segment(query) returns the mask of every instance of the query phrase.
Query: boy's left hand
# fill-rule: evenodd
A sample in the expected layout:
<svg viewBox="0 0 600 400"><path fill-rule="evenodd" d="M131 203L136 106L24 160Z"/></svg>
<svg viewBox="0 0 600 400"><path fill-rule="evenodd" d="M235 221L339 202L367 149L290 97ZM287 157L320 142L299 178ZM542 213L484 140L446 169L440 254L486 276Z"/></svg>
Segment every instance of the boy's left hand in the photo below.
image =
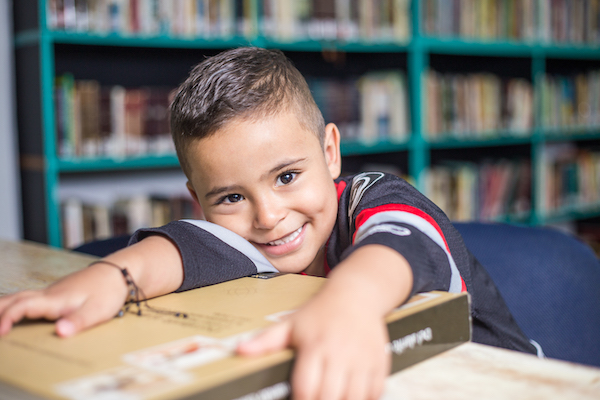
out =
<svg viewBox="0 0 600 400"><path fill-rule="evenodd" d="M353 400L378 399L382 394L386 378L391 368L391 354L385 349L389 339L384 318L392 309L405 301L410 294L413 280L412 271L406 259L392 249L379 245L367 245L356 250L332 270L322 290L305 305L283 322L271 327L255 338L238 346L238 353L242 355L258 355L290 347L296 349L296 359L291 381L294 400L322 399L327 400L349 399Z"/></svg>
<svg viewBox="0 0 600 400"><path fill-rule="evenodd" d="M334 297L322 292L316 297L286 320L271 327L255 338L238 346L238 353L244 355L258 355L291 347L296 350L296 358L291 383L294 400L317 399L335 400L340 399L378 399L383 391L385 380L390 371L391 357L385 348L388 341L387 327L381 316L371 310L358 299Z"/></svg>

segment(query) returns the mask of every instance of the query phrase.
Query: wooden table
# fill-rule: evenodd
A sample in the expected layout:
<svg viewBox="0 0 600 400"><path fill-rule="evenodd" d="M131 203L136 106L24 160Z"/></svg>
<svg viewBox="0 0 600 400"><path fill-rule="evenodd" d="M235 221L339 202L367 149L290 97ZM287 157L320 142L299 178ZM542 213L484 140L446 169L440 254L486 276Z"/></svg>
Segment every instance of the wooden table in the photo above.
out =
<svg viewBox="0 0 600 400"><path fill-rule="evenodd" d="M454 399L508 399L512 400L523 399L571 399L575 400L600 399L600 369L549 359L540 359L536 356L474 343L466 343L406 369L389 377L387 383L385 395L382 400L401 399L405 400Z"/></svg>
<svg viewBox="0 0 600 400"><path fill-rule="evenodd" d="M0 296L26 289L41 289L62 277L85 267L98 257L90 256L65 250L58 249L32 242L13 242L0 240Z"/></svg>
<svg viewBox="0 0 600 400"><path fill-rule="evenodd" d="M600 369L560 361L538 358L534 356L473 343L467 343L390 376L386 383L386 391L381 400L403 399L407 400L442 399L446 400L459 399L596 399L600 400ZM41 288L67 274L85 267L96 257L50 248L43 245L23 242L19 243L0 241L0 295L28 288Z"/></svg>

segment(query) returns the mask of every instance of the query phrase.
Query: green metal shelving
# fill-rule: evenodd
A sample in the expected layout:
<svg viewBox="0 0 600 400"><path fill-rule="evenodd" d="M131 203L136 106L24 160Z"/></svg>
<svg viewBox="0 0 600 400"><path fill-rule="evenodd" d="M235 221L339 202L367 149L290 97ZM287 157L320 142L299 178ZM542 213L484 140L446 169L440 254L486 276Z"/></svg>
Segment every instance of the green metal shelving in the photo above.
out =
<svg viewBox="0 0 600 400"><path fill-rule="evenodd" d="M318 52L331 50L358 53L405 53L407 57L407 70L412 134L407 142L401 143L384 142L372 144L353 142L342 142L343 155L358 155L397 152L407 152L409 173L419 189L424 189L424 172L430 166L431 150L519 145L530 146L533 172L532 197L539 198L536 182L542 175L540 157L544 143L556 141L600 140L600 128L568 128L553 130L536 127L526 136L497 131L493 137L486 139L446 139L435 141L428 141L424 117L424 107L427 102L423 88L423 75L429 69L429 54L465 56L524 57L531 59L531 78L536 89L540 75L545 72L547 59L573 59L600 60L600 48L587 46L557 45L501 41L474 41L457 38L442 39L422 35L422 3L418 0L413 0L411 17L412 37L407 43L312 41L285 42L260 36L213 39L186 38L163 36L138 37L113 34L101 35L76 32L51 31L46 24L46 0L28 0L28 4L38 8L37 28L26 27L15 35L16 50L37 46L39 50L39 80L40 84L45 206L47 243L59 247L61 243L60 208L58 194L61 176L65 174L153 168L178 168L175 155L149 156L120 159L112 158L90 159L60 159L56 153L53 95L55 55L54 50L56 44L92 45L98 46L200 49L215 49L251 45L293 51ZM600 205L570 208L550 215L543 215L536 209L536 200L531 214L503 217L501 220L540 224L600 215ZM540 109L535 111L535 120L539 120Z"/></svg>
<svg viewBox="0 0 600 400"><path fill-rule="evenodd" d="M156 168L175 168L180 166L176 155L150 156L145 156L117 158L113 157L91 158L86 158L58 159L58 168L61 173L101 171L118 170L126 170Z"/></svg>

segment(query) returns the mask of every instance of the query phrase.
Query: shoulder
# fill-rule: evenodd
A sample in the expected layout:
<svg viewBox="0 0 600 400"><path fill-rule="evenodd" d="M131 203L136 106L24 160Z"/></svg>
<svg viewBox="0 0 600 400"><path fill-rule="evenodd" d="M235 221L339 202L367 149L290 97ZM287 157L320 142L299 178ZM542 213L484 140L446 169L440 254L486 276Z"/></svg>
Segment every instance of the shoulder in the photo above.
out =
<svg viewBox="0 0 600 400"><path fill-rule="evenodd" d="M404 203L411 203L417 200L425 200L425 196L423 195L409 183L405 180L395 175L382 172L365 172L357 174L346 176L336 180L340 202L348 204L349 211L353 211L363 202Z"/></svg>

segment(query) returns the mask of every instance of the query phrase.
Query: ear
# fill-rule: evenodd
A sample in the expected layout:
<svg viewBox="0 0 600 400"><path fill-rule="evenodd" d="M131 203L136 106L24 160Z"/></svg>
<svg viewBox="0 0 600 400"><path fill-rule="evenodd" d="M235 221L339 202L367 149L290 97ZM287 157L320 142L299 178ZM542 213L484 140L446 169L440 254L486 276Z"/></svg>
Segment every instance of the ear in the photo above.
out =
<svg viewBox="0 0 600 400"><path fill-rule="evenodd" d="M198 211L199 214L196 216L200 219L205 220L205 216L201 205L198 199L198 196L190 181L186 181L186 186L190 194L195 202L198 209L194 211Z"/></svg>
<svg viewBox="0 0 600 400"><path fill-rule="evenodd" d="M341 173L341 161L340 138L340 134L339 130L335 124L330 123L325 126L324 148L324 152L326 160L332 179L337 179Z"/></svg>
<svg viewBox="0 0 600 400"><path fill-rule="evenodd" d="M194 200L199 206L200 204L197 194L190 181L186 181L186 186L190 194Z"/></svg>

